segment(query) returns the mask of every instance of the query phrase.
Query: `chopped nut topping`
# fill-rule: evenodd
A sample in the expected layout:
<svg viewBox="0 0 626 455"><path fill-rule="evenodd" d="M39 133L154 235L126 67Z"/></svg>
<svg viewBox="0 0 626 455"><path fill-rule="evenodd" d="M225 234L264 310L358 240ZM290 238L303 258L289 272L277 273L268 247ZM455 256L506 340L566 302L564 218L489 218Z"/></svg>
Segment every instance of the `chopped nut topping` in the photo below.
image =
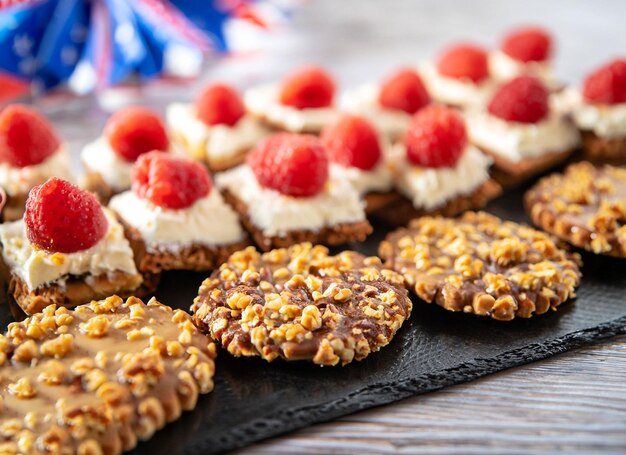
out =
<svg viewBox="0 0 626 455"><path fill-rule="evenodd" d="M175 312L153 300L147 305L133 297L124 302L116 296L70 310L53 305L21 322L11 324L6 336L0 336L0 353L4 356L3 377L7 379L5 390L0 392L0 453L63 453L92 454L117 453L132 449L138 438L147 438L166 423L179 417L180 409L189 409L196 402L199 393L208 393L213 387L215 345L195 328L188 314L179 310ZM137 324L134 329L140 335L138 341L126 342L128 331L122 321L131 321ZM24 404L18 405L16 400L31 400L32 411L24 413ZM186 335L187 342L184 348L177 339L181 333ZM120 441L122 445L111 453L111 441ZM62 327L67 332L60 334L56 331ZM297 337L297 328L290 335Z"/></svg>
<svg viewBox="0 0 626 455"><path fill-rule="evenodd" d="M251 247L232 255L226 264L203 283L192 308L195 322L234 355L258 355L270 361L280 356L288 360L307 359L322 365L344 364L354 360L360 360L389 342L411 310L411 303L403 286L403 276L383 268L378 258L366 258L355 252L345 251L335 256L330 256L327 248L302 242L287 249L278 249L262 254ZM367 326L369 330L360 330L359 326ZM235 274L224 274L225 269Z"/></svg>
<svg viewBox="0 0 626 455"><path fill-rule="evenodd" d="M105 315L99 315L90 319L86 322L79 325L80 331L93 338L98 338L102 337L107 334L110 323Z"/></svg>
<svg viewBox="0 0 626 455"><path fill-rule="evenodd" d="M534 224L570 243L598 254L626 257L626 177L624 169L607 165L600 167L595 167L587 161L569 165L563 174L554 174L542 179L525 194L525 205Z"/></svg>
<svg viewBox="0 0 626 455"><path fill-rule="evenodd" d="M449 311L462 311L501 320L510 320L516 317L530 317L534 314L540 314L575 296L575 288L580 284L579 256L560 249L549 235L525 226L502 220L482 212L469 212L458 219L435 217L423 217L415 220L406 228L400 229L390 234L380 247L380 253L389 267L403 274L406 282L413 288L419 297L429 303L435 302ZM535 305L538 300L545 300L540 291L542 287L553 290L558 298L549 298L549 306Z"/></svg>

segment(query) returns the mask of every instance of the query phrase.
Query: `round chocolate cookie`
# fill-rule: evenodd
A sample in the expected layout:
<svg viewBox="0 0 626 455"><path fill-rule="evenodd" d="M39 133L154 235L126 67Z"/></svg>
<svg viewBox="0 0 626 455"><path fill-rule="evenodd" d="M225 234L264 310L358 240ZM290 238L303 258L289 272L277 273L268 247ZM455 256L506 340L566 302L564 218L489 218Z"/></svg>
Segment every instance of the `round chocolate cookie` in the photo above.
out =
<svg viewBox="0 0 626 455"><path fill-rule="evenodd" d="M355 252L345 251L335 256L330 256L327 248L302 242L285 249L275 249L261 255L253 246L233 254L226 263L203 282L192 307L195 323L236 356L260 356L269 361L279 357L289 360L309 360L320 365L346 364L354 360L362 360L369 354L388 344L411 311L412 305L400 274L383 268L379 258L365 257Z"/></svg>
<svg viewBox="0 0 626 455"><path fill-rule="evenodd" d="M483 212L468 212L458 219L435 217L425 217L411 221L409 227L393 231L380 246L380 256L387 260L386 265L404 275L406 282L420 298L429 303L435 302L449 311L461 311L500 320L511 320L517 317L528 318L535 314L542 314L575 296L574 289L580 284L579 256L560 249L549 235L523 225L503 220Z"/></svg>
<svg viewBox="0 0 626 455"><path fill-rule="evenodd" d="M569 166L564 173L553 174L542 179L525 194L525 206L534 224L545 230L574 245L596 253L622 257L626 257L626 169L607 165L598 168L587 162L580 162Z"/></svg>

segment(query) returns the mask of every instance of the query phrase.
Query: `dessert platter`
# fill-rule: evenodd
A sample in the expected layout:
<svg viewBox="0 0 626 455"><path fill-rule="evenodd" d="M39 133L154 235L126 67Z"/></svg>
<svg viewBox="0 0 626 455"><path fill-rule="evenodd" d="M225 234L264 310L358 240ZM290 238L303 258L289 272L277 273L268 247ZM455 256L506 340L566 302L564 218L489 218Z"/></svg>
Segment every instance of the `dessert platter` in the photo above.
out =
<svg viewBox="0 0 626 455"><path fill-rule="evenodd" d="M76 177L70 170L68 149L49 121L33 107L15 104L0 110L0 185L3 205L0 237L3 302L0 313L0 454L210 453L240 447L266 437L543 358L604 337L626 332L626 168L626 62L619 58L591 71L580 89L566 86L552 74L550 34L542 28L513 29L493 52L470 43L456 43L431 61L404 66L381 81L337 92L337 82L325 68L301 67L281 79L240 92L223 82L209 83L192 103L171 103L163 117L140 105L120 109L109 118L101 133L79 152L84 172Z"/></svg>

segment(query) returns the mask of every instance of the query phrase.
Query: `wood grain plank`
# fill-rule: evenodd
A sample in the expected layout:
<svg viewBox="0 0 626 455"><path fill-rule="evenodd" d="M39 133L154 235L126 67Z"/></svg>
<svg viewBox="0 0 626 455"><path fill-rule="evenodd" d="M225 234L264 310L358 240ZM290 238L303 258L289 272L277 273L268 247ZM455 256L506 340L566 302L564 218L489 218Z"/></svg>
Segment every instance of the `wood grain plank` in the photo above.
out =
<svg viewBox="0 0 626 455"><path fill-rule="evenodd" d="M626 453L626 335L549 359L489 376L482 379L349 416L337 421L318 425L281 437L263 442L237 452L238 454L403 453L432 454L549 453L559 451L586 453Z"/></svg>

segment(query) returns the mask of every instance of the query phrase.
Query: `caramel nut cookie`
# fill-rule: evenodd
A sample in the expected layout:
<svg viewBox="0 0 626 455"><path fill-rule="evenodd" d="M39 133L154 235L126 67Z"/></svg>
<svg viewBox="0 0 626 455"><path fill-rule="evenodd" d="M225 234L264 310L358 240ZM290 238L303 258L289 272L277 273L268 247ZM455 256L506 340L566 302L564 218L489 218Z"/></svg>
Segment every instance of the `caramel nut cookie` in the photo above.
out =
<svg viewBox="0 0 626 455"><path fill-rule="evenodd" d="M411 221L409 228L402 228L393 232L381 243L379 251L387 266L404 275L407 284L422 299L429 303L435 302L449 311L461 311L504 321L517 317L528 318L535 314L541 314L576 296L574 290L580 284L579 256L560 249L549 235L526 226L500 219L483 212L468 212L458 219L435 217L425 217Z"/></svg>
<svg viewBox="0 0 626 455"><path fill-rule="evenodd" d="M574 245L596 253L622 257L626 257L626 169L607 165L598 168L587 162L580 162L569 166L563 173L554 174L542 179L525 194L525 207L535 225Z"/></svg>
<svg viewBox="0 0 626 455"><path fill-rule="evenodd" d="M213 388L215 345L196 329L187 313L181 310L174 310L151 299L147 305L133 296L126 301L115 296L70 310L52 305L23 321L10 324L5 335L0 335L0 393L2 408L0 416L0 454L119 454L134 447L139 440L146 440L167 423L177 419L183 411L194 408L199 395L210 392Z"/></svg>
<svg viewBox="0 0 626 455"><path fill-rule="evenodd" d="M352 251L346 251L331 257L327 248L302 242L285 249L276 249L262 254L250 247L233 254L226 263L203 282L192 307L195 323L235 356L260 356L270 362L279 356L287 360L309 360L318 365L344 365L354 360L361 360L389 343L398 329L410 314L412 306L401 275L383 268L379 258L366 257Z"/></svg>

